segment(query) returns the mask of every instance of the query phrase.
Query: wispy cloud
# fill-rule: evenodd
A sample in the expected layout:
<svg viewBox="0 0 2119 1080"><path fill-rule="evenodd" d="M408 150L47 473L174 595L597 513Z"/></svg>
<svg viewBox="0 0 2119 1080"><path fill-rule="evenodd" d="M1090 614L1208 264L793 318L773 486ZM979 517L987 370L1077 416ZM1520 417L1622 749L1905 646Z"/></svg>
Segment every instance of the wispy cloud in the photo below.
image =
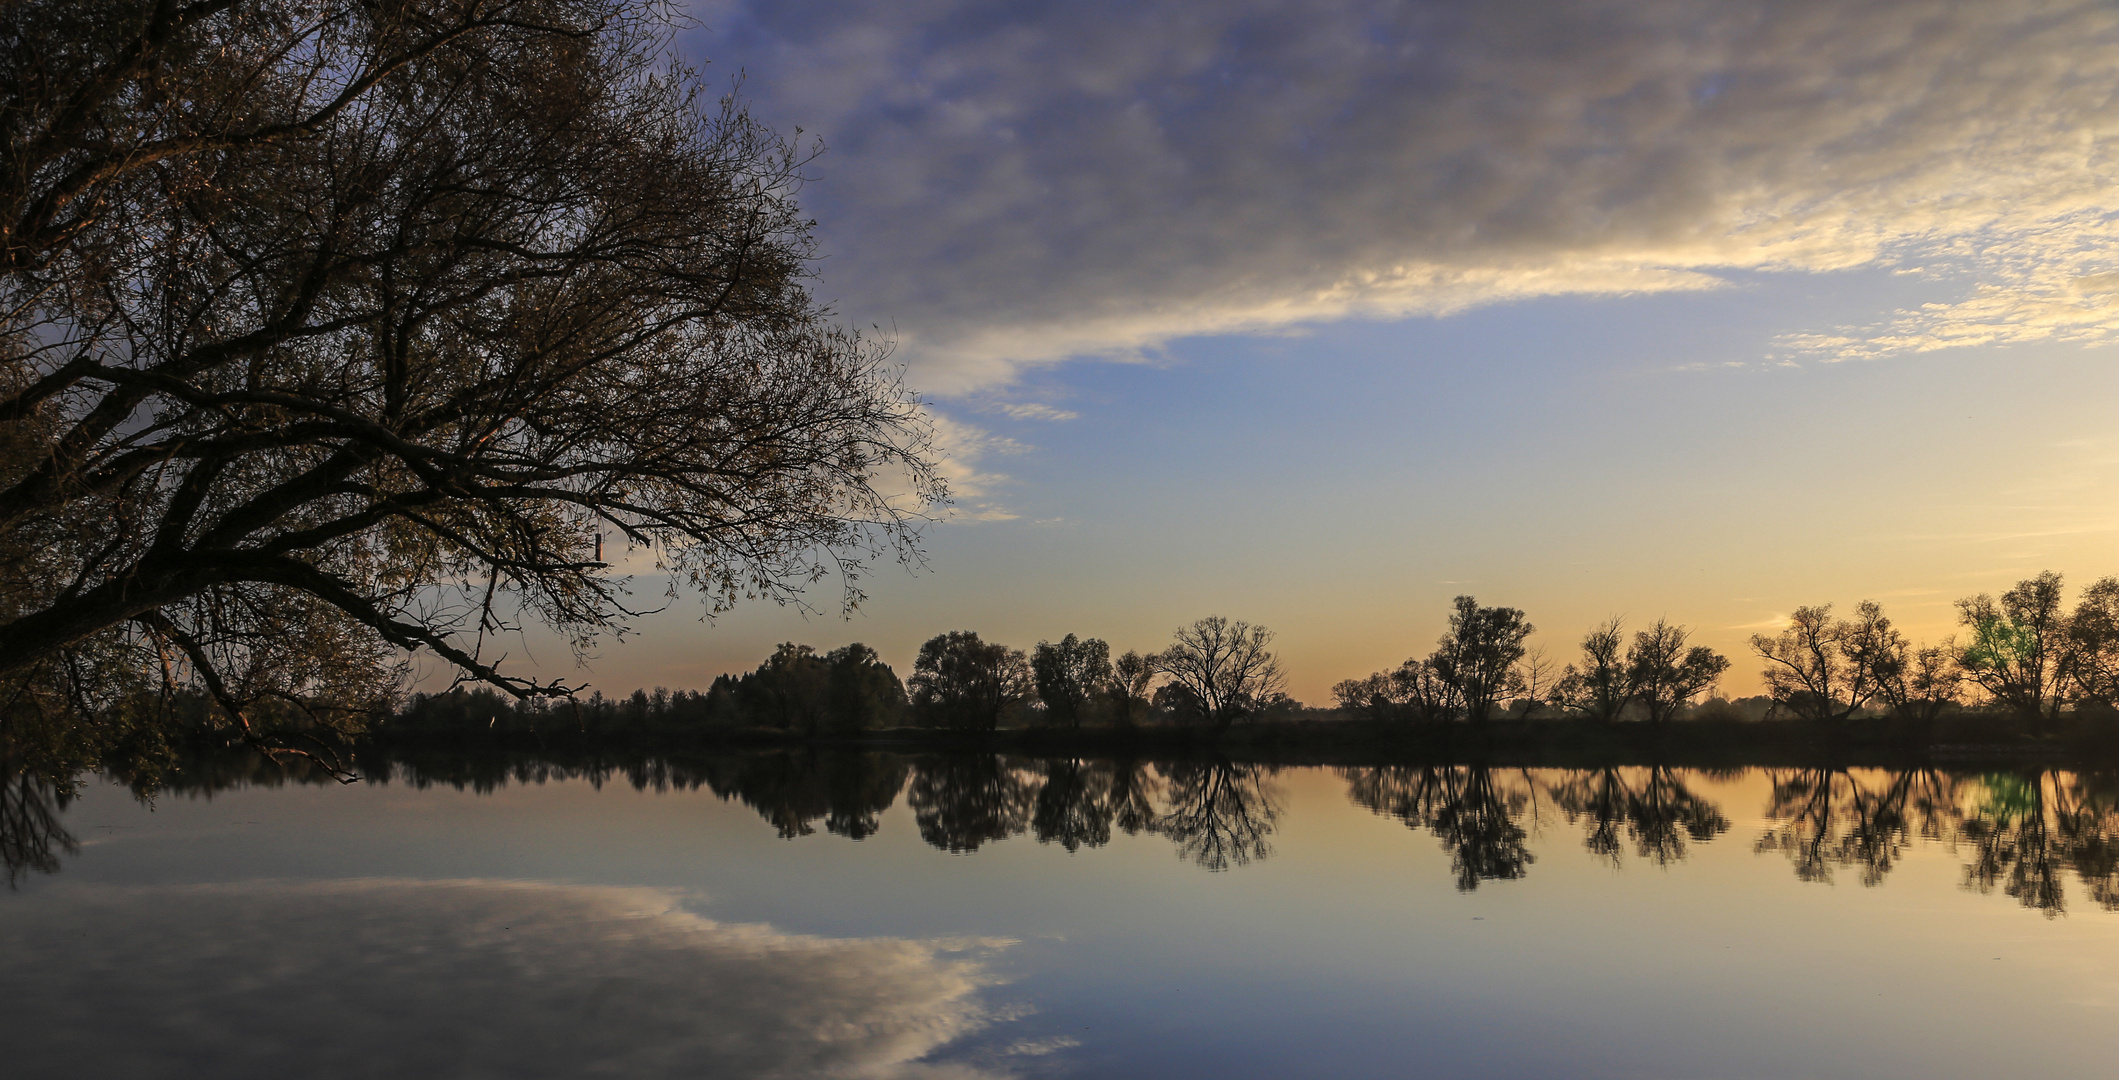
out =
<svg viewBox="0 0 2119 1080"><path fill-rule="evenodd" d="M929 414L934 430L938 471L948 486L955 504L948 513L948 519L961 522L989 522L1015 520L1021 515L996 501L996 494L1011 482L1010 476L986 466L990 458L1021 453L1028 449L1023 443L937 412Z"/></svg>
<svg viewBox="0 0 2119 1080"><path fill-rule="evenodd" d="M1725 629L1744 631L1777 631L1785 628L1790 625L1791 619L1787 614L1775 613L1758 622L1730 626Z"/></svg>
<svg viewBox="0 0 2119 1080"><path fill-rule="evenodd" d="M948 395L1009 383L1027 365L1079 356L1139 358L1184 335L1283 328L1353 315L1439 314L1522 297L1715 289L1724 269L1812 272L1885 264L1934 280L1938 302L1851 328L1791 328L1781 347L1797 357L1851 359L1991 343L2109 339L2119 263L2119 168L2110 149L2119 124L2119 11L2087 0L1791 0L1731 0L1713 5L1543 0L1509 4L1130 0L943 0L915 5L708 0L700 51L741 64L768 119L821 133L830 149L805 193L830 253L822 286L851 316L893 320L920 385Z"/></svg>
<svg viewBox="0 0 2119 1080"><path fill-rule="evenodd" d="M996 406L996 410L1013 419L1060 422L1073 420L1079 418L1079 413L1039 403L1007 403Z"/></svg>

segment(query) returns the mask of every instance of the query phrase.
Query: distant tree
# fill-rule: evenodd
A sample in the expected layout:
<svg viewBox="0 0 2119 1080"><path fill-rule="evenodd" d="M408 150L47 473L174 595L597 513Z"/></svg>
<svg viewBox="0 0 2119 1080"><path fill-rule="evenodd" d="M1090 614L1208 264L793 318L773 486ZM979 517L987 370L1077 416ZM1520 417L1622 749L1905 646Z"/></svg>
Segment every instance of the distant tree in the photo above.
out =
<svg viewBox="0 0 2119 1080"><path fill-rule="evenodd" d="M1459 714L1463 699L1459 685L1444 676L1433 658L1410 658L1389 674L1389 685L1402 713L1417 721L1429 723L1450 722Z"/></svg>
<svg viewBox="0 0 2119 1080"><path fill-rule="evenodd" d="M1880 694L1903 641L1875 601L1862 601L1853 620L1833 620L1830 604L1796 608L1787 627L1777 636L1756 635L1750 640L1756 654L1768 663L1763 675L1775 704L1813 721L1843 721Z"/></svg>
<svg viewBox="0 0 2119 1080"><path fill-rule="evenodd" d="M1189 694L1205 723L1218 730L1252 715L1282 689L1283 677L1276 657L1267 648L1273 636L1267 628L1212 615L1176 631L1174 643L1156 657L1156 669Z"/></svg>
<svg viewBox="0 0 2119 1080"><path fill-rule="evenodd" d="M1933 720L1945 709L1962 701L1963 674L1954 640L1946 640L1938 645L1915 648L1902 640L1893 645L1897 657L1879 667L1879 697L1893 715L1921 721Z"/></svg>
<svg viewBox="0 0 2119 1080"><path fill-rule="evenodd" d="M736 696L737 679L725 673L717 676L705 694L705 718L708 725L718 727L731 727L743 724L746 718Z"/></svg>
<svg viewBox="0 0 2119 1080"><path fill-rule="evenodd" d="M1000 644L983 642L974 631L952 631L925 641L917 656L910 684L914 709L926 723L963 730L989 732L996 729L1009 709L1035 693L1029 664L1023 653Z"/></svg>
<svg viewBox="0 0 2119 1080"><path fill-rule="evenodd" d="M2041 725L2056 720L2069 688L2071 651L2063 602L2061 574L2048 571L2020 582L1997 601L1986 593L1958 601L1960 624L1968 628L1970 638L1963 644L1959 660L1966 677L1984 689L1995 701L2023 719Z"/></svg>
<svg viewBox="0 0 2119 1080"><path fill-rule="evenodd" d="M1184 726L1203 724L1206 718L1206 711L1197 693L1183 683L1173 680L1164 682L1154 688L1149 701L1149 712L1163 722Z"/></svg>
<svg viewBox="0 0 2119 1080"><path fill-rule="evenodd" d="M1554 696L1558 676L1553 662L1541 647L1527 649L1522 660L1517 663L1511 681L1516 700L1510 709L1521 708L1519 719L1529 719Z"/></svg>
<svg viewBox="0 0 2119 1080"><path fill-rule="evenodd" d="M1048 722L1067 728L1077 728L1098 700L1107 697L1115 677L1107 643L1095 638L1083 640L1070 633L1058 643L1040 642L1033 651L1031 662L1037 695L1044 702Z"/></svg>
<svg viewBox="0 0 2119 1080"><path fill-rule="evenodd" d="M2080 699L2108 706L2119 706L2119 578L2105 577L2086 588L2068 624L2067 630L2071 655L2069 667L2074 688Z"/></svg>
<svg viewBox="0 0 2119 1080"><path fill-rule="evenodd" d="M1387 722L1397 715L1398 707L1390 677L1383 673L1376 673L1362 679L1347 679L1335 684L1331 691L1337 707L1348 713L1378 722Z"/></svg>
<svg viewBox="0 0 2119 1080"><path fill-rule="evenodd" d="M1614 617L1587 634L1581 644L1582 656L1580 666L1570 664L1563 671L1554 691L1555 698L1565 707L1593 720L1608 724L1618 720L1634 696L1631 672L1624 655L1624 640L1621 618Z"/></svg>
<svg viewBox="0 0 2119 1080"><path fill-rule="evenodd" d="M1461 699L1458 687L1443 678L1432 657L1409 659L1392 671L1375 673L1363 679L1344 680L1333 687L1334 698L1340 708L1379 722L1406 720L1429 723L1448 722L1458 716Z"/></svg>
<svg viewBox="0 0 2119 1080"><path fill-rule="evenodd" d="M837 730L858 731L894 726L902 721L907 705L906 691L901 681L875 650L861 643L853 643L832 651L824 657L828 681L828 725Z"/></svg>
<svg viewBox="0 0 2119 1080"><path fill-rule="evenodd" d="M1634 699L1643 707L1648 721L1657 725L1672 719L1695 698L1714 684L1732 664L1728 659L1703 646L1688 646L1689 630L1660 619L1647 630L1637 632L1626 656L1627 678Z"/></svg>
<svg viewBox="0 0 2119 1080"><path fill-rule="evenodd" d="M1475 723L1487 720L1496 704L1512 689L1511 676L1525 652L1524 640L1535 630L1520 609L1479 606L1473 596L1461 595L1455 598L1448 629L1429 661L1438 677L1454 690L1466 718Z"/></svg>
<svg viewBox="0 0 2119 1080"><path fill-rule="evenodd" d="M783 642L765 662L736 682L735 693L739 706L753 724L779 729L814 734L824 729L829 715L831 684L829 664L809 645Z"/></svg>
<svg viewBox="0 0 2119 1080"><path fill-rule="evenodd" d="M1112 680L1106 688L1114 721L1122 725L1132 725L1149 707L1150 687L1157 673L1154 657L1130 650L1112 662Z"/></svg>

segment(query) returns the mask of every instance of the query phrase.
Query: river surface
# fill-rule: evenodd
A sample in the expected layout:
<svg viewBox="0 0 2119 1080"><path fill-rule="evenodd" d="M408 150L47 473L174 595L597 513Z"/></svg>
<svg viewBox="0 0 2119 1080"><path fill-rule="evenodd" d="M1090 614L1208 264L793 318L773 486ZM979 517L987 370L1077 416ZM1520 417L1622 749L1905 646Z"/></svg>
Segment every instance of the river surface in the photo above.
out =
<svg viewBox="0 0 2119 1080"><path fill-rule="evenodd" d="M63 805L19 777L5 790L9 891L0 894L0 1029L9 1076L240 1077L1629 1077L2111 1077L2119 1028L2119 777L2051 770L1278 769L1254 765L766 754L626 770L517 764L380 771L354 786L226 780L141 800L100 778Z"/></svg>

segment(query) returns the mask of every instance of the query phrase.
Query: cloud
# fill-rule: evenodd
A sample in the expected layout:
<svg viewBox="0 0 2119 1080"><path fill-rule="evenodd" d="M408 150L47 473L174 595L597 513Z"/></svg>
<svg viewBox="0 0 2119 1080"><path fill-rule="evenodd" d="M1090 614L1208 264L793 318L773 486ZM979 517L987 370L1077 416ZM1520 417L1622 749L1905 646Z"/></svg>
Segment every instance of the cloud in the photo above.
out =
<svg viewBox="0 0 2119 1080"><path fill-rule="evenodd" d="M997 410L1013 419L1061 422L1077 419L1079 414L1073 411L1060 409L1040 403L1006 403L996 406Z"/></svg>
<svg viewBox="0 0 2119 1080"><path fill-rule="evenodd" d="M966 1065L925 1060L1000 1018L979 1001L990 981L974 957L949 953L968 944L801 936L763 926L717 923L683 911L660 890L506 883L367 881L142 888L57 886L13 899L0 929L0 1002L10 1026L9 1065L18 1075L274 1077L577 1076L803 1078L823 1080L973 1080L998 1075Z"/></svg>
<svg viewBox="0 0 2119 1080"><path fill-rule="evenodd" d="M1777 631L1787 628L1793 620L1787 614L1774 613L1757 622L1730 626L1725 628L1731 630L1756 631Z"/></svg>
<svg viewBox="0 0 2119 1080"><path fill-rule="evenodd" d="M2119 254L2112 137L2119 128L2119 11L2089 0L1728 0L1526 0L1508 3L1229 0L1225 3L933 0L904 4L706 0L692 50L747 72L746 91L770 123L819 133L829 147L804 195L827 249L822 288L852 317L893 321L918 384L947 395L1008 383L1027 365L1080 356L1141 357L1184 335L1263 331L1345 316L1439 314L1516 298L1715 289L1724 269L1819 272L1876 264L1915 268L1950 295L1862 328L1794 328L1782 346L1793 355L1852 358L1999 342L2108 339Z"/></svg>
<svg viewBox="0 0 2119 1080"><path fill-rule="evenodd" d="M947 483L955 504L950 510L949 520L961 522L982 522L1015 520L1021 515L993 500L993 494L1011 482L1007 475L987 468L983 462L992 457L1026 452L1028 448L1018 441L995 434L937 411L931 411L929 417L934 429L938 472Z"/></svg>

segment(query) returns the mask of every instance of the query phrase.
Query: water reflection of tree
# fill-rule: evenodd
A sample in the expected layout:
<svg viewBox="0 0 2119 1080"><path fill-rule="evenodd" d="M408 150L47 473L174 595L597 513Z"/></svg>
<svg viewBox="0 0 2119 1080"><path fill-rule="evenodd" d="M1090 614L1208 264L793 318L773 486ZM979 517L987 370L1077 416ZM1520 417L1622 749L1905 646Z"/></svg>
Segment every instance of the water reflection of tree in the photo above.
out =
<svg viewBox="0 0 2119 1080"><path fill-rule="evenodd" d="M1110 770L1095 767L1078 759L1052 759L1042 763L1043 781L1037 793L1030 823L1040 843L1056 843L1071 853L1085 846L1094 848L1108 843L1111 837L1112 816L1108 803L1110 788Z"/></svg>
<svg viewBox="0 0 2119 1080"><path fill-rule="evenodd" d="M2041 770L1999 772L1957 778L1929 769L1886 771L1815 769L1773 774L1767 816L1777 823L1759 840L1758 850L1787 854L1803 881L1830 881L1836 867L1858 867L1863 885L1881 884L1915 838L1945 842L1962 853L1964 886L1984 894L1997 890L2051 917L2065 911L2068 872L2081 878L2095 904L2119 911L2119 796L2109 776Z"/></svg>
<svg viewBox="0 0 2119 1080"><path fill-rule="evenodd" d="M2093 901L2106 910L2119 911L2119 775L2079 773L2070 778L2068 812L2058 815L2056 833L2069 852L2072 867L2083 881Z"/></svg>
<svg viewBox="0 0 2119 1080"><path fill-rule="evenodd" d="M1130 836L1152 829L1158 815L1156 801L1162 793L1162 781L1141 761L1129 760L1111 763L1108 767L1111 777L1107 802L1113 821L1121 831Z"/></svg>
<svg viewBox="0 0 2119 1080"><path fill-rule="evenodd" d="M922 838L934 846L955 853L971 853L987 842L1004 839L1025 831L1037 793L1023 770L993 754L967 754L925 757L916 764L908 796Z"/></svg>
<svg viewBox="0 0 2119 1080"><path fill-rule="evenodd" d="M2065 911L2065 874L2071 870L2082 879L2093 902L2108 910L2119 910L2119 800L2110 775L2034 771L1986 774L1967 786L1972 791L1960 809L1959 837L1970 853L1963 872L1966 885L1984 894L1998 888L2024 905L2054 916Z"/></svg>
<svg viewBox="0 0 2119 1080"><path fill-rule="evenodd" d="M1225 760L1175 762L1157 767L1168 783L1167 809L1152 822L1151 829L1176 842L1180 855L1211 871L1220 871L1271 856L1270 836L1279 813L1278 796L1270 779L1277 768L1256 764L1235 764Z"/></svg>
<svg viewBox="0 0 2119 1080"><path fill-rule="evenodd" d="M0 771L0 865L4 865L9 889L18 888L21 880L32 873L53 874L60 869L60 856L78 853L78 843L59 821L72 789L54 786L49 780L35 774Z"/></svg>
<svg viewBox="0 0 2119 1080"><path fill-rule="evenodd" d="M1078 759L1048 759L1039 766L1039 783L1029 825L1039 843L1056 843L1070 852L1109 844L1114 825L1130 836L1154 828L1158 814L1154 803L1160 787L1144 763L1136 760L1091 762Z"/></svg>
<svg viewBox="0 0 2119 1080"><path fill-rule="evenodd" d="M1472 891L1481 881L1521 879L1535 858L1527 846L1528 833L1520 821L1534 805L1535 793L1526 776L1517 771L1498 777L1493 769L1483 766L1393 766L1343 770L1352 800L1370 810L1399 819L1411 827L1427 829L1450 853L1459 891Z"/></svg>
<svg viewBox="0 0 2119 1080"><path fill-rule="evenodd" d="M1716 804L1693 791L1683 777L1668 767L1655 766L1644 769L1607 768L1569 772L1562 780L1549 786L1555 805L1572 821L1586 825L1585 848L1616 866L1621 865L1621 831L1632 841L1639 856L1663 867L1686 858L1688 842L1705 842L1727 831L1731 823Z"/></svg>
<svg viewBox="0 0 2119 1080"><path fill-rule="evenodd" d="M1774 823L1755 845L1759 852L1780 852L1790 859L1800 880L1829 883L1840 866L1858 869L1865 887L1881 883L1916 837L1938 839L1949 833L1956 797L1954 780L1931 769L1856 773L1836 767L1787 771L1769 770L1771 793L1765 816Z"/></svg>
<svg viewBox="0 0 2119 1080"><path fill-rule="evenodd" d="M705 783L718 797L740 800L774 825L783 839L813 834L813 823L821 819L829 833L859 840L877 832L881 813L890 807L904 786L907 768L902 759L886 755L814 751L748 755L710 760L704 764ZM636 787L669 779L659 775L633 777Z"/></svg>

